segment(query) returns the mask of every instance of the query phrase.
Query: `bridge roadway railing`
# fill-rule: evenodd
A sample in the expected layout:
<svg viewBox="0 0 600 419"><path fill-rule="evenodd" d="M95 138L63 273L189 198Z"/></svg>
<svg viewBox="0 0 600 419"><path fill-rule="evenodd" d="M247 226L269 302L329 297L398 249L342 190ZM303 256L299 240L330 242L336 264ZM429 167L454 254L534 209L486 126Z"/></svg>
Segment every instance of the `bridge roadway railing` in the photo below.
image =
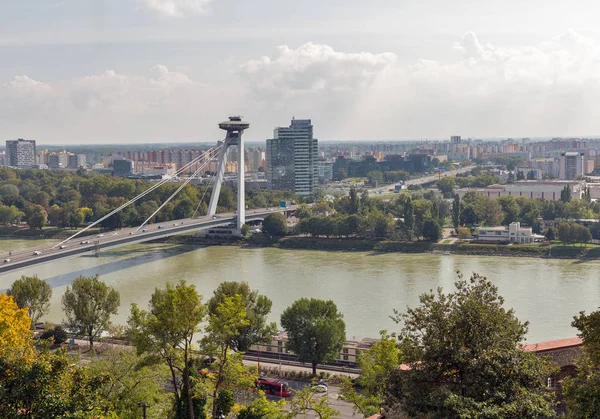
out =
<svg viewBox="0 0 600 419"><path fill-rule="evenodd" d="M106 241L98 240L94 240L88 237L84 238L91 243L83 245L75 244L76 240L65 249L61 249L52 253L35 256L33 254L26 259L11 262L0 265L0 273L5 273L32 266L50 262L59 259L75 256L92 251L148 241L159 238L212 227L225 226L231 224L236 220L236 216L231 216L211 220L207 220L199 222L191 219L186 219L183 224L163 230L161 229L124 236ZM262 213L248 214L245 220L250 221L260 220L270 213ZM173 220L165 223L176 223L181 222L181 220ZM111 237L107 236L104 240Z"/></svg>

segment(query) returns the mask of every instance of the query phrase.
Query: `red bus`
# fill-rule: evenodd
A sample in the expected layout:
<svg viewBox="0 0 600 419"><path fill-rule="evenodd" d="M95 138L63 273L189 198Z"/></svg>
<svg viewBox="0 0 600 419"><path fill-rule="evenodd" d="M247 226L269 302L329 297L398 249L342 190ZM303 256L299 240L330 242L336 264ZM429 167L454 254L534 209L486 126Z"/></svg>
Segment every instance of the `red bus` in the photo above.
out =
<svg viewBox="0 0 600 419"><path fill-rule="evenodd" d="M290 387L286 383L278 381L272 381L264 378L260 378L255 382L257 388L263 390L267 394L283 397L289 397L292 395Z"/></svg>

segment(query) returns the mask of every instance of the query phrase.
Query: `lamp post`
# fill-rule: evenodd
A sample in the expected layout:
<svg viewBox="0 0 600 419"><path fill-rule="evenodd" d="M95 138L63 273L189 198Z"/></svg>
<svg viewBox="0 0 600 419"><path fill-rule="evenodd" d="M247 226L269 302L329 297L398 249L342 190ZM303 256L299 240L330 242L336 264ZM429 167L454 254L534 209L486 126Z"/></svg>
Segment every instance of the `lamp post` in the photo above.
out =
<svg viewBox="0 0 600 419"><path fill-rule="evenodd" d="M138 406L142 408L143 418L144 419L146 419L147 418L146 413L146 409L150 406L144 402L140 402L139 401Z"/></svg>

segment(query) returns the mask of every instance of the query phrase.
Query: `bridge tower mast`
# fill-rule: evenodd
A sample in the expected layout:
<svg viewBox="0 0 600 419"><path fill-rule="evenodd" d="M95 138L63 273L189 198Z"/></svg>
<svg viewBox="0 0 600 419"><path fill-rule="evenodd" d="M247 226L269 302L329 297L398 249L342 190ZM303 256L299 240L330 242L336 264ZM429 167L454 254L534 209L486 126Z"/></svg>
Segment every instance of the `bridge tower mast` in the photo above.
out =
<svg viewBox="0 0 600 419"><path fill-rule="evenodd" d="M218 201L227 163L227 152L230 146L238 146L238 189L237 230L240 231L245 222L245 168L244 145L242 135L244 130L249 128L249 123L242 121L241 116L231 116L228 121L219 123L219 127L227 132L223 145L219 153L219 162L215 182L208 209L208 215L211 216L215 215Z"/></svg>

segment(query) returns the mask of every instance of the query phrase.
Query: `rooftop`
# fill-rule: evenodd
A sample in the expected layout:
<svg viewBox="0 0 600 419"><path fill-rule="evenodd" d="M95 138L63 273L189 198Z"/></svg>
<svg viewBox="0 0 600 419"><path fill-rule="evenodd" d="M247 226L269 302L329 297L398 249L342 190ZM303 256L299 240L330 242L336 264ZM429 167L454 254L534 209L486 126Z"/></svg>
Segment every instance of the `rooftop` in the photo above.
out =
<svg viewBox="0 0 600 419"><path fill-rule="evenodd" d="M577 337L573 337L571 338L563 339L543 342L534 344L524 345L523 348L524 351L533 352L541 352L562 349L580 346L583 342L581 338Z"/></svg>

